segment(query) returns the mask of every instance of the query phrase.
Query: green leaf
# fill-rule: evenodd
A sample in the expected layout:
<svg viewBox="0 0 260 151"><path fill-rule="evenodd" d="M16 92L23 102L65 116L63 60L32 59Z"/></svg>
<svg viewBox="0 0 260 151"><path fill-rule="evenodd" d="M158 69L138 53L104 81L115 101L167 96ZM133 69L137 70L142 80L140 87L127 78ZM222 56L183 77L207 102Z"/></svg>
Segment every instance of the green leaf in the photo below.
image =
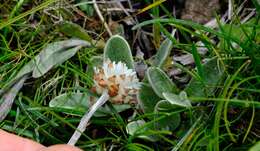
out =
<svg viewBox="0 0 260 151"><path fill-rule="evenodd" d="M107 42L104 49L104 59L109 59L112 61L118 62L120 61L126 63L126 64L128 67L129 68L134 69L134 63L130 47L127 42L124 38L118 35L114 35L116 36L112 36Z"/></svg>
<svg viewBox="0 0 260 151"><path fill-rule="evenodd" d="M224 69L222 65L223 64L218 64L217 58L214 58L203 64L203 66L205 77L205 78L203 82L200 80L193 77L185 89L185 92L190 96L202 97L209 96L213 95L217 85L218 85L224 75Z"/></svg>
<svg viewBox="0 0 260 151"><path fill-rule="evenodd" d="M10 80L11 81L6 84L5 84L0 92L0 95L14 84L21 78L27 74L31 74L32 72L34 78L40 77L41 76L47 72L53 67L57 65L62 63L71 57L83 46L87 46L91 45L87 42L82 40L76 40L70 39L72 40L66 40L49 44L36 56L26 64L22 67L15 77Z"/></svg>
<svg viewBox="0 0 260 151"><path fill-rule="evenodd" d="M18 81L10 88L6 91L4 92L3 96L0 96L0 122L6 117L9 112L11 108L15 98L17 94L22 87L24 83L28 77L29 76L25 75L18 80L20 81Z"/></svg>
<svg viewBox="0 0 260 151"><path fill-rule="evenodd" d="M260 149L260 141L258 141L255 145L250 148L249 151L259 151Z"/></svg>
<svg viewBox="0 0 260 151"><path fill-rule="evenodd" d="M153 90L150 85L149 85L145 83L143 83L139 91L138 90L138 94L137 97L139 101L141 106L145 113L153 113L155 105L156 105L160 99Z"/></svg>
<svg viewBox="0 0 260 151"><path fill-rule="evenodd" d="M191 102L187 97L187 95L185 91L181 91L179 95L178 95L171 93L163 93L163 95L167 101L174 105L176 105L182 107L188 107L188 108L192 106L190 102Z"/></svg>
<svg viewBox="0 0 260 151"><path fill-rule="evenodd" d="M165 39L160 46L159 49L156 54L154 60L154 61L153 65L161 68L164 64L171 51L172 47L173 47L172 42L170 39Z"/></svg>
<svg viewBox="0 0 260 151"><path fill-rule="evenodd" d="M172 111L177 110L175 109L179 107L177 106L172 104L167 100L160 100L156 105L154 111L159 112L157 111L164 112Z"/></svg>
<svg viewBox="0 0 260 151"><path fill-rule="evenodd" d="M33 70L33 77L36 78L37 78L43 75L47 72L52 68L57 65L62 63L70 58L75 55L75 54L81 47L85 46L89 46L91 45L87 42L82 40L75 40L71 39L73 40L68 40L57 42L52 43L47 45L35 58L35 66Z"/></svg>
<svg viewBox="0 0 260 151"><path fill-rule="evenodd" d="M180 113L174 113L177 109L175 105L170 104L169 102L165 100L160 100L156 105L154 109L154 116L151 121L146 123L145 121L141 120L130 122L127 126L127 133L133 136L155 142L156 141L160 140L160 137L158 137L156 132L167 132L175 130L180 124L181 120L180 115Z"/></svg>
<svg viewBox="0 0 260 151"><path fill-rule="evenodd" d="M92 17L94 14L94 10L93 5L87 4L83 4L79 5L79 8L87 14L85 15ZM86 0L81 0L77 3L82 3L86 2Z"/></svg>
<svg viewBox="0 0 260 151"><path fill-rule="evenodd" d="M96 67L102 67L103 63L103 56L93 56L90 61L91 61L92 65Z"/></svg>
<svg viewBox="0 0 260 151"><path fill-rule="evenodd" d="M165 73L160 69L157 67L149 67L147 71L147 76L149 83L152 87L154 91L159 97L164 98L162 94L162 93L166 92L173 93L178 93L178 90L175 84L169 78L166 73Z"/></svg>
<svg viewBox="0 0 260 151"><path fill-rule="evenodd" d="M84 93L64 93L56 97L49 102L49 107L57 107L69 109L75 109L83 111L86 111L89 106L90 100L90 96L88 94Z"/></svg>
<svg viewBox="0 0 260 151"><path fill-rule="evenodd" d="M106 106L99 108L95 114L93 115L97 117L112 115L114 113L110 111L112 110L106 105ZM127 104L113 104L113 106L117 113L124 111L131 108L131 105Z"/></svg>
<svg viewBox="0 0 260 151"><path fill-rule="evenodd" d="M168 130L172 131L176 129L180 124L181 120L180 113L173 113L178 110L177 109L176 105L172 105L169 101L163 100L162 100L158 102L155 107L155 113L166 113L163 115L155 115L155 119L156 118L164 116L167 116L157 121L155 127L159 130Z"/></svg>
<svg viewBox="0 0 260 151"><path fill-rule="evenodd" d="M27 74L31 73L33 70L35 66L35 59L31 59L33 60L30 60L27 64L23 66L19 72L17 74L13 80L19 79L20 78Z"/></svg>
<svg viewBox="0 0 260 151"><path fill-rule="evenodd" d="M58 25L59 30L63 33L69 36L70 36L82 39L83 40L85 40L89 42L92 42L93 39L89 36L85 29L84 29L80 26L77 24L70 22L66 21L61 23Z"/></svg>
<svg viewBox="0 0 260 151"><path fill-rule="evenodd" d="M146 122L143 120L136 120L138 121L133 121L127 124L126 128L126 132L130 135L135 136L135 135L139 138L147 140L153 142L155 142L157 139L151 135L142 135L142 133L143 133L149 129L149 127L142 127L144 126Z"/></svg>
<svg viewBox="0 0 260 151"><path fill-rule="evenodd" d="M86 93L64 93L56 97L49 102L49 107L62 109L61 110L65 113L68 114L76 115L74 114L77 113L72 111L78 111L82 113L83 114L88 111L90 105L91 105L98 99L93 96L92 95L92 100L90 99L90 95ZM97 112L95 112L94 116L99 117L107 116L112 114L108 106L106 106L98 109ZM127 104L123 104L121 105L113 105L113 106L117 112L121 112L127 109L131 108L131 106Z"/></svg>
<svg viewBox="0 0 260 151"><path fill-rule="evenodd" d="M6 83L2 88L0 91L0 95L7 90L13 86L11 85L13 85L17 83L18 83L19 80L26 75L31 73L32 72L34 67L35 67L35 61L33 58L32 60L27 63L27 64L22 67L15 77L10 80L10 82Z"/></svg>
<svg viewBox="0 0 260 151"><path fill-rule="evenodd" d="M134 121L129 123L128 124L126 128L126 132L130 135L135 135L136 131L140 128L145 124L145 121L143 120L136 120L138 121Z"/></svg>

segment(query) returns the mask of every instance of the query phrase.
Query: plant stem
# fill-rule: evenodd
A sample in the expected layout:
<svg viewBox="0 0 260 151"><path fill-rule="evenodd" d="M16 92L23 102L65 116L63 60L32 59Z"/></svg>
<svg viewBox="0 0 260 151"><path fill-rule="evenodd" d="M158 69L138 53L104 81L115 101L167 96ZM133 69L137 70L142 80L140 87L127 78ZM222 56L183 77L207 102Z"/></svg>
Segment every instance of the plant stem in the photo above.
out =
<svg viewBox="0 0 260 151"><path fill-rule="evenodd" d="M74 146L77 142L81 135L85 130L87 126L90 119L96 111L99 108L109 99L109 95L108 95L107 91L104 91L102 95L97 101L94 105L93 104L89 110L89 112L86 112L84 116L82 118L77 128L67 144Z"/></svg>

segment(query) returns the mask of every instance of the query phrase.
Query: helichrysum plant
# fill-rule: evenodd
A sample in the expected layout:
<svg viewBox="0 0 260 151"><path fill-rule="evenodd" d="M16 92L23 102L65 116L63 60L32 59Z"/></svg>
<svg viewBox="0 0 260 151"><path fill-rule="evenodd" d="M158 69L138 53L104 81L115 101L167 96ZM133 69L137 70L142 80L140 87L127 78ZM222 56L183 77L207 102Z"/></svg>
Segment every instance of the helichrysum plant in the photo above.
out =
<svg viewBox="0 0 260 151"><path fill-rule="evenodd" d="M135 71L128 67L126 63L122 61L118 61L121 57L113 57L114 61L111 61L110 58L104 58L104 61L102 67L94 67L94 84L92 88L93 91L101 95L99 99L91 106L89 110L82 118L79 125L71 138L67 144L73 145L77 142L80 137L82 132L84 132L87 126L90 119L99 108L109 100L114 104L123 104L136 103L136 96L138 91L140 87L140 84ZM109 45L111 46L106 48L112 48L114 47L110 45L116 44L117 43L110 42L115 39L122 40L122 38L118 36L115 36L110 39ZM109 53L106 49L104 53ZM131 57L133 56L128 56Z"/></svg>

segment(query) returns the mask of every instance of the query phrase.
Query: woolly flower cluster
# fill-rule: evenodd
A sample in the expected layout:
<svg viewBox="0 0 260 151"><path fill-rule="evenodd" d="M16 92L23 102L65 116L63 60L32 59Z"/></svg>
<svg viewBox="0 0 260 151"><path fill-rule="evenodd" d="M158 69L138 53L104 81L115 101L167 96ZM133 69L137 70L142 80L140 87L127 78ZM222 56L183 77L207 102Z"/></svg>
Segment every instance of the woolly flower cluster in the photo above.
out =
<svg viewBox="0 0 260 151"><path fill-rule="evenodd" d="M106 60L101 68L94 68L94 85L93 90L99 94L102 94L103 91L107 91L110 97L111 102L116 104L131 103L135 101L135 97L137 92L140 87L140 84L137 77L136 72L132 70L134 69L129 69L124 63L120 62L116 63L117 62L111 62L110 60Z"/></svg>

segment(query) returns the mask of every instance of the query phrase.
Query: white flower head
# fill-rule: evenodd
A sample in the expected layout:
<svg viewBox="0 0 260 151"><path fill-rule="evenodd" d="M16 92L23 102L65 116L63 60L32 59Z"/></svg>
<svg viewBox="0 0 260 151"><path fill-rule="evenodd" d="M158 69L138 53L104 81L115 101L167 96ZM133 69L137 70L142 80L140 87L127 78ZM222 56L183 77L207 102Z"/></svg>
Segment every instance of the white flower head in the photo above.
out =
<svg viewBox="0 0 260 151"><path fill-rule="evenodd" d="M129 69L124 63L120 62L116 63L117 62L111 62L108 58L105 62L104 60L103 66L100 68L94 68L94 89L98 94L102 94L103 91L108 91L108 93L110 97L110 101L117 104L128 103L135 100L135 97L139 88L140 88L140 84L135 71L133 69Z"/></svg>

